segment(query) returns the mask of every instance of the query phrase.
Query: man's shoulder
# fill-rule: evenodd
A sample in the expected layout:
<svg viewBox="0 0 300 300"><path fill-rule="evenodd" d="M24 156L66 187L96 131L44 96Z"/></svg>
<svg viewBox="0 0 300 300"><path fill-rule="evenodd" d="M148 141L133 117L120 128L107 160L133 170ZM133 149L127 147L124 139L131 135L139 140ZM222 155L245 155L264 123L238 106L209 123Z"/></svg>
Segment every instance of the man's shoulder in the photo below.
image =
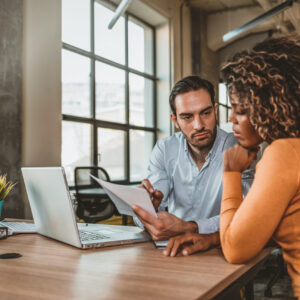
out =
<svg viewBox="0 0 300 300"><path fill-rule="evenodd" d="M179 132L170 136L162 138L157 141L155 146L151 154L151 159L152 163L159 161L159 164L169 164L170 161L172 161L177 158L180 152L180 149L182 149L182 145L184 145L182 139L182 134Z"/></svg>
<svg viewBox="0 0 300 300"><path fill-rule="evenodd" d="M184 147L184 143L185 139L182 133L181 132L177 132L170 136L159 139L156 144L154 149L154 153L159 153L165 155L166 153L169 159L170 159L175 156L176 158L180 150Z"/></svg>
<svg viewBox="0 0 300 300"><path fill-rule="evenodd" d="M170 136L162 138L157 141L157 144L162 145L166 146L164 147L169 147L183 143L184 139L185 139L182 133L183 132L176 132Z"/></svg>

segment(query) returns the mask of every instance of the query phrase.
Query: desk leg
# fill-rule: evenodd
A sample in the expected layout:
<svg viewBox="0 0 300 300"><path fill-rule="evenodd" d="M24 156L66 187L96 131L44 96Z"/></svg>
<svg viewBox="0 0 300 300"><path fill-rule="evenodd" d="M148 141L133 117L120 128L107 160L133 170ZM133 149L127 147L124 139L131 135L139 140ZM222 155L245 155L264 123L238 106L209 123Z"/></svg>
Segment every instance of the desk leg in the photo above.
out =
<svg viewBox="0 0 300 300"><path fill-rule="evenodd" d="M252 280L248 282L245 287L245 292L246 300L254 300L254 284L253 280Z"/></svg>

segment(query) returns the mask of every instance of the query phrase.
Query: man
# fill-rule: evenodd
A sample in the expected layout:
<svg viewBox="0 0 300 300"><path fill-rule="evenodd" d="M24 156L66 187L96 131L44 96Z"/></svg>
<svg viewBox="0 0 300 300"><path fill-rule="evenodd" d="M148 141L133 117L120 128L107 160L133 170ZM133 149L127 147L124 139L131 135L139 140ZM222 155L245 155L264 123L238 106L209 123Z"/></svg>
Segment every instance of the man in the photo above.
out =
<svg viewBox="0 0 300 300"><path fill-rule="evenodd" d="M155 218L138 206L133 206L136 215L149 232L154 240L166 240L175 235L191 232L202 233L204 238L204 248L208 248L215 238L214 233L219 230L219 215L222 192L222 158L224 150L232 146L237 142L232 133L229 134L217 127L217 105L215 101L214 87L210 82L197 76L188 76L176 83L171 92L169 100L172 112L171 117L173 123L180 131L171 136L158 141L152 152L148 169L148 178L142 181L142 185L149 193L154 206L158 213L158 218Z"/></svg>

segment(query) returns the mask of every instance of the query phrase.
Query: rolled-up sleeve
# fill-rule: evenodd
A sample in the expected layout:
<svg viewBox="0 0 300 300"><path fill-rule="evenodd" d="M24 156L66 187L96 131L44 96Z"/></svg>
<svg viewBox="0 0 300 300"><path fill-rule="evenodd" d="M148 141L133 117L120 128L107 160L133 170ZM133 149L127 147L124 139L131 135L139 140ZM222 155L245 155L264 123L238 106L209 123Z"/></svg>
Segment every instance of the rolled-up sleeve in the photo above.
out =
<svg viewBox="0 0 300 300"><path fill-rule="evenodd" d="M219 231L220 225L219 227L220 216L218 215L207 219L197 220L193 221L197 223L198 227L198 232L201 234L210 234Z"/></svg>
<svg viewBox="0 0 300 300"><path fill-rule="evenodd" d="M160 141L158 141L153 150L150 157L150 161L147 170L147 178L156 190L158 190L162 192L164 196L162 201L158 209L158 211L166 210L165 209L167 206L167 199L169 195L170 189L170 184L165 166L164 157L165 156L164 151L164 144ZM141 228L144 228L143 224L140 221L135 215L133 219L136 225Z"/></svg>

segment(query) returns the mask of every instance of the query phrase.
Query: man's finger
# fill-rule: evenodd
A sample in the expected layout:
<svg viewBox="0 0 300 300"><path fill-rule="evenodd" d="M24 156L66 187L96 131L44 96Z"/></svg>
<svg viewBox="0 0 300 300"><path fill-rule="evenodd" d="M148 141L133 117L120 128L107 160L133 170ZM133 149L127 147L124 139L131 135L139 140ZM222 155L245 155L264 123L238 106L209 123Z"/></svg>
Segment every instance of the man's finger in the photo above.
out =
<svg viewBox="0 0 300 300"><path fill-rule="evenodd" d="M182 254L185 256L187 256L202 250L206 250L207 249L201 241L199 241L196 243L191 245L187 245L183 247L185 248L182 250Z"/></svg>
<svg viewBox="0 0 300 300"><path fill-rule="evenodd" d="M171 238L168 243L166 248L163 252L163 253L165 256L169 256L174 244L176 238Z"/></svg>
<svg viewBox="0 0 300 300"><path fill-rule="evenodd" d="M182 245L183 244L185 243L185 239L183 238L179 238L175 240L173 246L170 256L175 257L178 252L178 250Z"/></svg>
<svg viewBox="0 0 300 300"><path fill-rule="evenodd" d="M148 179L144 179L142 182L142 185L150 194L154 192L154 189L152 185Z"/></svg>
<svg viewBox="0 0 300 300"><path fill-rule="evenodd" d="M157 240L158 239L155 234L156 232L154 227L150 224L141 220L142 223L151 236L153 240Z"/></svg>
<svg viewBox="0 0 300 300"><path fill-rule="evenodd" d="M138 216L138 217L142 218L145 222L153 224L155 222L156 218L154 217L146 211L137 205L132 205L132 208L134 211Z"/></svg>
<svg viewBox="0 0 300 300"><path fill-rule="evenodd" d="M188 234L186 234L176 239L174 243L173 248L171 252L171 256L176 256L176 255L179 251L180 247L185 247L184 244L189 243L193 243L194 240L192 235Z"/></svg>
<svg viewBox="0 0 300 300"><path fill-rule="evenodd" d="M155 227L151 224L144 220L139 216L138 217L140 221L151 236L153 240L156 240L161 239L160 237L156 237L157 231Z"/></svg>
<svg viewBox="0 0 300 300"><path fill-rule="evenodd" d="M163 197L163 193L161 191L157 190L156 190L152 193L152 197L156 197L154 198L161 200Z"/></svg>
<svg viewBox="0 0 300 300"><path fill-rule="evenodd" d="M164 253L166 255L175 256L178 251L179 247L186 243L191 242L193 242L193 239L191 235L190 234L186 234L186 235L179 236L177 237L171 238Z"/></svg>

